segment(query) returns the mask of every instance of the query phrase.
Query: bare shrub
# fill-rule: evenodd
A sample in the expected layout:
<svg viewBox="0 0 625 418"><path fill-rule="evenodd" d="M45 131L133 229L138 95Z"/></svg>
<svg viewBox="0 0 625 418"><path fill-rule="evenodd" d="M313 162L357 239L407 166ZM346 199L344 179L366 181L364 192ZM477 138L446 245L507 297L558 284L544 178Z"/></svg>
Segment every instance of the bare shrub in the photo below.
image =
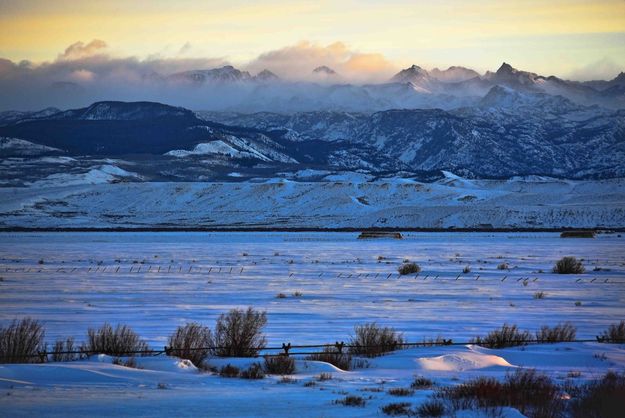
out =
<svg viewBox="0 0 625 418"><path fill-rule="evenodd" d="M293 384L297 383L297 379L287 376L282 376L278 383L283 384Z"/></svg>
<svg viewBox="0 0 625 418"><path fill-rule="evenodd" d="M330 373L322 372L315 378L319 381L327 381L332 379L332 374Z"/></svg>
<svg viewBox="0 0 625 418"><path fill-rule="evenodd" d="M406 388L393 388L388 390L388 394L395 396L410 396L414 394L414 390Z"/></svg>
<svg viewBox="0 0 625 418"><path fill-rule="evenodd" d="M400 348L404 341L402 334L389 327L381 327L374 323L366 323L368 324L354 326L355 336L351 338L349 345L350 354L361 355L368 357L373 357L382 355Z"/></svg>
<svg viewBox="0 0 625 418"><path fill-rule="evenodd" d="M265 376L263 369L263 368L260 363L253 363L247 369L240 372L240 377L246 379L263 379Z"/></svg>
<svg viewBox="0 0 625 418"><path fill-rule="evenodd" d="M228 314L223 314L218 318L215 329L215 335L216 355L222 357L255 357L266 345L266 340L262 331L267 322L266 312L256 311L250 307L246 311L235 309L231 310Z"/></svg>
<svg viewBox="0 0 625 418"><path fill-rule="evenodd" d="M497 267L498 270L507 270L509 269L509 265L508 264L504 262L504 263L499 264Z"/></svg>
<svg viewBox="0 0 625 418"><path fill-rule="evenodd" d="M619 374L612 372L608 372L602 379L584 386L581 390L581 394L577 398L572 400L572 416L575 418L617 418L622 416L625 396L625 374Z"/></svg>
<svg viewBox="0 0 625 418"><path fill-rule="evenodd" d="M416 389L426 389L431 387L435 384L434 383L431 379L424 377L420 376L416 376L412 383L411 384L411 388Z"/></svg>
<svg viewBox="0 0 625 418"><path fill-rule="evenodd" d="M540 330L536 332L536 341L543 343L552 343L561 342L574 341L576 336L576 327L570 323L560 323L553 327L546 326L542 326Z"/></svg>
<svg viewBox="0 0 625 418"><path fill-rule="evenodd" d="M136 359L134 356L133 356L126 358L126 359L118 357L113 358L112 363L112 364L121 366L131 368L141 369L142 367L138 366Z"/></svg>
<svg viewBox="0 0 625 418"><path fill-rule="evenodd" d="M0 328L0 363L38 363L43 361L39 354L45 350L44 336L45 332L43 326L36 320L29 318L25 318L21 320L13 320L11 324L5 328Z"/></svg>
<svg viewBox="0 0 625 418"><path fill-rule="evenodd" d="M138 352L148 350L148 346L146 342L142 340L131 328L125 325L118 325L114 330L110 324L106 323L99 329L88 329L88 334L87 341L84 347L84 351L88 354L92 354L96 353L116 356L120 356L134 354L145 355Z"/></svg>
<svg viewBox="0 0 625 418"><path fill-rule="evenodd" d="M557 261L553 269L553 273L564 274L580 274L585 272L585 269L581 261L579 261L574 257L568 256L564 257Z"/></svg>
<svg viewBox="0 0 625 418"><path fill-rule="evenodd" d="M621 321L620 323L610 325L607 330L602 333L601 335L597 336L597 340L601 342L616 343L625 343L625 321Z"/></svg>
<svg viewBox="0 0 625 418"><path fill-rule="evenodd" d="M401 265L398 269L398 273L401 275L415 274L420 272L421 270L420 266L413 262L409 263L405 263Z"/></svg>
<svg viewBox="0 0 625 418"><path fill-rule="evenodd" d="M171 351L171 354L177 357L190 360L198 368L208 356L213 345L213 338L211 330L207 327L200 324L192 322L178 327L173 335L169 336L168 347Z"/></svg>
<svg viewBox="0 0 625 418"><path fill-rule="evenodd" d="M51 361L55 362L59 362L74 361L83 358L83 354L79 352L79 347L76 346L73 337L69 337L64 340L59 338L55 343L53 347L53 351L51 354Z"/></svg>
<svg viewBox="0 0 625 418"><path fill-rule="evenodd" d="M534 299L544 299L546 295L545 292L541 291L537 292L535 292L533 296Z"/></svg>
<svg viewBox="0 0 625 418"><path fill-rule="evenodd" d="M277 356L265 356L264 361L265 361L264 366L265 371L269 374L288 375L295 373L295 360L291 357L284 355L279 355Z"/></svg>
<svg viewBox="0 0 625 418"><path fill-rule="evenodd" d="M430 400L420 405L415 411L417 416L422 417L442 417L445 413L445 405L439 400Z"/></svg>
<svg viewBox="0 0 625 418"><path fill-rule="evenodd" d="M351 368L352 357L349 353L345 353L339 350L335 347L325 347L322 352L314 353L307 357L308 360L327 362L342 370L350 370Z"/></svg>
<svg viewBox="0 0 625 418"><path fill-rule="evenodd" d="M340 404L345 406L358 407L364 407L366 403L365 399L359 396L353 395L349 395L344 398L337 400L334 401L335 404Z"/></svg>
<svg viewBox="0 0 625 418"><path fill-rule="evenodd" d="M411 404L407 402L400 402L396 403L391 403L381 407L381 411L385 414L391 416L401 416L412 415L412 411L410 409Z"/></svg>
<svg viewBox="0 0 625 418"><path fill-rule="evenodd" d="M230 364L228 364L224 366L219 370L219 375L223 377L233 378L239 376L240 370L239 368Z"/></svg>
<svg viewBox="0 0 625 418"><path fill-rule="evenodd" d="M531 334L527 331L520 331L516 325L511 325L505 324L499 329L492 331L484 337L477 337L470 342L484 347L497 349L501 348L525 345L531 340Z"/></svg>
<svg viewBox="0 0 625 418"><path fill-rule="evenodd" d="M453 409L465 409L511 407L518 409L522 414L531 417L557 417L561 415L564 407L558 386L554 384L550 378L531 369L517 369L514 373L506 375L504 382L500 382L493 378L478 378L454 387L442 388L436 396L449 401Z"/></svg>
<svg viewBox="0 0 625 418"><path fill-rule="evenodd" d="M465 274L467 274L471 272L471 267L468 265L464 267L462 272Z"/></svg>

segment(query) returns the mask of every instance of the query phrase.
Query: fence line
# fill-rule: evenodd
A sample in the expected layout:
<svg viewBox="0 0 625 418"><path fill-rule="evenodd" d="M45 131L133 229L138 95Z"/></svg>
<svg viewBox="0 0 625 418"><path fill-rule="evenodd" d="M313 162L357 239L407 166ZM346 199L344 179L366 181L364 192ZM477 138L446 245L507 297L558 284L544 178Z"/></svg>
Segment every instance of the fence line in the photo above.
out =
<svg viewBox="0 0 625 418"><path fill-rule="evenodd" d="M260 347L252 348L249 350L260 353L249 357L253 358L295 355L299 356L306 355L327 354L331 355L354 354L350 349L389 349L386 353L401 349L415 347L479 345L475 341L453 342L453 340L438 339L433 341L411 342L396 342L391 344L377 345L367 345L347 344L343 341L334 343L318 344L294 345L290 343L283 343L281 347ZM17 359L40 358L43 363L47 360L48 356L69 355L89 356L99 354L108 354L116 356L158 356L164 354L174 357L176 352L201 351L214 352L221 349L230 349L230 346L213 346L189 348L174 348L166 346L161 350L152 349L142 350L119 351L114 353L105 353L91 350L41 351L36 354L22 355L2 355L0 358L9 359ZM625 344L625 339L608 339L598 336L594 339L583 339L548 341L535 339L531 340L511 340L505 342L514 346L562 343L564 342L579 343L595 342L605 344ZM291 349L313 349L315 348L326 349L331 348L337 351L292 352ZM266 353L272 351L277 353ZM225 356L214 356L225 358Z"/></svg>

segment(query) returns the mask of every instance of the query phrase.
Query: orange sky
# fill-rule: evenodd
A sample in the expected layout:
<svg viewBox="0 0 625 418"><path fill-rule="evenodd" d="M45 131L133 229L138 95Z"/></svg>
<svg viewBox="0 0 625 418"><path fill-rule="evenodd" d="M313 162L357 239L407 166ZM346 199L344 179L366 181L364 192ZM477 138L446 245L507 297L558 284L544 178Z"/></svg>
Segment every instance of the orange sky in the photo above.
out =
<svg viewBox="0 0 625 418"><path fill-rule="evenodd" d="M399 0L377 1L368 0L318 1L165 1L161 0L143 1L59 1L0 0L0 57L13 60L52 61L72 43L100 39L108 45L107 53L115 56L160 57L201 57L220 58L237 65L245 66L263 53L307 42L322 49L340 45L352 52L345 55L345 67L365 71L388 71L415 63L428 68L436 66L465 65L479 70L496 69L504 60L517 67L545 74L590 78L599 73L615 73L625 68L625 0L584 1L578 0L535 1L445 0L436 2Z"/></svg>

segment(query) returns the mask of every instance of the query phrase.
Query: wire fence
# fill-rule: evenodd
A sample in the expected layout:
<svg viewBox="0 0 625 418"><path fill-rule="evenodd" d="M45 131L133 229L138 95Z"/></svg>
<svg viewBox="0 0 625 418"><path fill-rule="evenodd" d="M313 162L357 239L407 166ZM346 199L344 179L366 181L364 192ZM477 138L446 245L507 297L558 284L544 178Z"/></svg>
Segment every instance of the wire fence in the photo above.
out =
<svg viewBox="0 0 625 418"><path fill-rule="evenodd" d="M386 354L397 350L422 347L480 345L473 341L455 342L451 339L439 338L435 340L427 340L419 342L392 342L381 345L362 345L346 343L342 341L333 343L294 345L290 343L284 343L280 346L266 347L252 347L247 350L256 354L242 357L256 358L265 357L289 356L341 355L348 354L357 356L370 357L366 353ZM129 357L138 356L143 357L164 355L177 357L177 354L199 351L209 353L212 357L226 358L235 356L221 356L214 354L220 350L227 350L233 348L229 346L214 346L179 348L166 346L162 349L128 350L116 350L112 352L104 352L84 349L60 351L49 351L45 350L30 354L0 354L0 363L20 363L20 359L24 363L33 363L28 359L38 359L40 363L51 361L50 358L68 358L77 359L84 358L94 355L105 354L120 357ZM580 343L625 344L625 339L608 338L598 336L593 339L574 339L552 340L529 339L504 341L506 345L498 348L506 348L533 344ZM297 350L321 349L323 351L299 351ZM490 348L485 343L484 348Z"/></svg>

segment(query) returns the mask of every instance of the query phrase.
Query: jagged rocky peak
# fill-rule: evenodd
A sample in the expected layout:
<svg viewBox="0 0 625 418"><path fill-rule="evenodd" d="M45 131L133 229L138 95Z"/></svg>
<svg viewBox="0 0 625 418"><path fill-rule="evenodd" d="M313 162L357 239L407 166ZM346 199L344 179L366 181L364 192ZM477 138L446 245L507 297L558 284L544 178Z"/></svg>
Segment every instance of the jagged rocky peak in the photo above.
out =
<svg viewBox="0 0 625 418"><path fill-rule="evenodd" d="M502 64L496 72L496 74L502 75L505 74L514 74L518 72L518 70L513 67L509 64L505 62L502 63Z"/></svg>
<svg viewBox="0 0 625 418"><path fill-rule="evenodd" d="M327 66L323 65L321 66L319 66L312 70L313 74L336 75L338 74L334 71L334 70Z"/></svg>
<svg viewBox="0 0 625 418"><path fill-rule="evenodd" d="M254 78L255 80L260 81L276 81L280 79L276 74L271 71L267 69L263 69L262 71L257 74Z"/></svg>
<svg viewBox="0 0 625 418"><path fill-rule="evenodd" d="M452 66L445 70L441 70L436 68L429 72L430 75L440 81L447 82L460 82L479 77L479 74L475 71L471 69L465 67L459 66Z"/></svg>
<svg viewBox="0 0 625 418"><path fill-rule="evenodd" d="M419 66L413 64L412 66L402 70L392 77L391 81L396 82L413 82L417 80L420 80L429 78L429 75L427 71Z"/></svg>
<svg viewBox="0 0 625 418"><path fill-rule="evenodd" d="M172 74L169 78L176 81L185 81L197 83L212 82L229 82L246 81L252 78L249 72L240 70L230 65L224 65L226 66L205 70L193 70Z"/></svg>

